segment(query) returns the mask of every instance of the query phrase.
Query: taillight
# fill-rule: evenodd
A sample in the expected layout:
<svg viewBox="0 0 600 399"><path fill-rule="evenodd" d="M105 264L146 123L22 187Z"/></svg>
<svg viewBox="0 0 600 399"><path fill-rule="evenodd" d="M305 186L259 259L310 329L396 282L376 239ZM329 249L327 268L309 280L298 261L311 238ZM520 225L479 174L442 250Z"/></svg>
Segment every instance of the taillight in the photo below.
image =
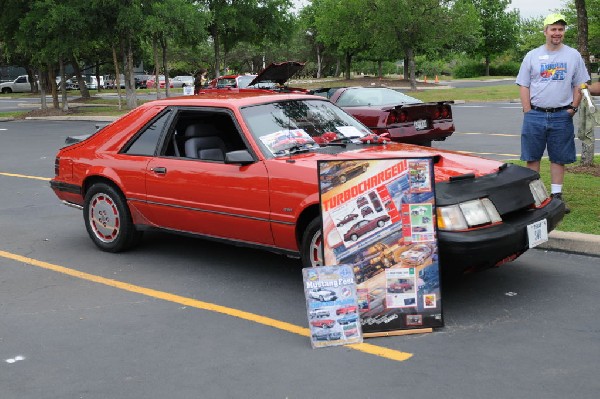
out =
<svg viewBox="0 0 600 399"><path fill-rule="evenodd" d="M451 118L451 111L449 106L447 105L440 105L442 106L438 106L434 113L434 119L447 119Z"/></svg>
<svg viewBox="0 0 600 399"><path fill-rule="evenodd" d="M389 115L387 121L388 125L392 124L403 123L407 121L408 119L407 115L404 111L392 110Z"/></svg>

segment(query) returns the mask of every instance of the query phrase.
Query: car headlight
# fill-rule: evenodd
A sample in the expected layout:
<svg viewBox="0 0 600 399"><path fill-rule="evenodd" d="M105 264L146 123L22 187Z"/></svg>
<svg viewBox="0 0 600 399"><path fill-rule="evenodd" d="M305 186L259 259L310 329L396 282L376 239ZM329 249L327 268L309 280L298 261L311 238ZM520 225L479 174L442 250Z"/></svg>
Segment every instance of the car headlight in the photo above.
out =
<svg viewBox="0 0 600 399"><path fill-rule="evenodd" d="M496 223L503 221L494 205L488 198L480 199L467 201L456 205L440 207L437 208L437 216L438 228L441 230L465 230L469 228L482 226L488 224Z"/></svg>
<svg viewBox="0 0 600 399"><path fill-rule="evenodd" d="M539 179L533 181L529 183L530 190L534 198L535 202L535 206L538 207L549 197L547 190L543 182Z"/></svg>

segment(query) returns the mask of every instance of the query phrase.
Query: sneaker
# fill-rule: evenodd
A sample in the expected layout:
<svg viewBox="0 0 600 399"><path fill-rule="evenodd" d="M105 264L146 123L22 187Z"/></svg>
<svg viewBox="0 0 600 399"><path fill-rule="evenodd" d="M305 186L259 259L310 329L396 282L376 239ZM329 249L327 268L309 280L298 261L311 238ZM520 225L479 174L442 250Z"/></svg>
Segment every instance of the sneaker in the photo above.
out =
<svg viewBox="0 0 600 399"><path fill-rule="evenodd" d="M551 196L552 198L557 199L561 201L565 204L565 214L569 214L570 213L570 209L566 204L562 197L562 193L555 193L551 194Z"/></svg>

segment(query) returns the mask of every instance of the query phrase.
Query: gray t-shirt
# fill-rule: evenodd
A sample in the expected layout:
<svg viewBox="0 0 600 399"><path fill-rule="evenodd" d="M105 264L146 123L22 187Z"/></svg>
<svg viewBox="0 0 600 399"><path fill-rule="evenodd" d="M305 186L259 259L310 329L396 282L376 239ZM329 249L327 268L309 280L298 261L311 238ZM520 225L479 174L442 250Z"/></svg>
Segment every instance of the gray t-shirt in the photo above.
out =
<svg viewBox="0 0 600 399"><path fill-rule="evenodd" d="M528 52L522 63L515 83L520 86L529 87L531 104L538 107L551 108L569 105L573 100L573 88L591 80L582 58L578 51L564 44L558 51L550 51L543 45Z"/></svg>

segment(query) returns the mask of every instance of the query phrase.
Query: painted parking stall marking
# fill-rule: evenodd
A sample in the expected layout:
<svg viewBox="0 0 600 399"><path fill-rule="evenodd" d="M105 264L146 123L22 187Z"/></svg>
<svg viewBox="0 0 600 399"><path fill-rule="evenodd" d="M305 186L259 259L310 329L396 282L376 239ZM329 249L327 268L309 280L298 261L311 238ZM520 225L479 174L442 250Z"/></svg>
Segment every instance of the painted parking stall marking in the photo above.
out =
<svg viewBox="0 0 600 399"><path fill-rule="evenodd" d="M289 323L271 318L215 304L181 296L153 289L143 287L83 272L73 269L0 250L0 256L7 259L74 277L80 279L97 283L127 291L199 309L215 312L253 322L309 338L310 333L308 328L302 327ZM410 359L413 354L364 343L347 345L346 347L365 353L395 361L404 361Z"/></svg>

